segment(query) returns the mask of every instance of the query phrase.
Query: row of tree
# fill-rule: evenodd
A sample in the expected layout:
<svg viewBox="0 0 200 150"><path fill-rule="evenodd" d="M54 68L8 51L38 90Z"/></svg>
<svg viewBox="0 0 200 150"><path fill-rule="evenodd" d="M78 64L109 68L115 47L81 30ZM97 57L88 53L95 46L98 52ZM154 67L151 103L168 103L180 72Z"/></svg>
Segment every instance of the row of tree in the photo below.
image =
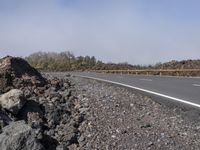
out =
<svg viewBox="0 0 200 150"><path fill-rule="evenodd" d="M139 66L134 66L127 63L117 63L119 64L113 63L102 63L104 62L97 60L93 55L92 57L88 56L80 56L76 57L73 53L66 51L68 52L62 52L58 53L54 52L37 52L32 54L25 58L32 66L36 68L41 70L54 71L65 71L82 70L80 71L87 70L118 70L137 69L141 69L145 67Z"/></svg>
<svg viewBox="0 0 200 150"><path fill-rule="evenodd" d="M34 53L25 58L32 66L38 69L44 70L63 71L82 70L86 70L94 68L96 66L100 66L104 64L100 61L97 61L95 57L93 55L92 57L88 56L83 57L83 56L76 57L70 52L63 52L59 53L53 52L37 52L35 53Z"/></svg>
<svg viewBox="0 0 200 150"><path fill-rule="evenodd" d="M93 55L92 57L88 56L80 56L76 57L73 53L66 51L68 52L62 52L58 53L54 52L40 52L34 53L29 56L25 58L32 66L38 69L50 71L65 71L82 70L80 71L89 70L121 70L142 69L200 69L200 60L192 60L176 61L172 61L165 63L158 63L155 65L151 66L151 65L147 66L135 65L131 65L127 63L117 63L119 64L113 63L102 63L104 62L97 60Z"/></svg>

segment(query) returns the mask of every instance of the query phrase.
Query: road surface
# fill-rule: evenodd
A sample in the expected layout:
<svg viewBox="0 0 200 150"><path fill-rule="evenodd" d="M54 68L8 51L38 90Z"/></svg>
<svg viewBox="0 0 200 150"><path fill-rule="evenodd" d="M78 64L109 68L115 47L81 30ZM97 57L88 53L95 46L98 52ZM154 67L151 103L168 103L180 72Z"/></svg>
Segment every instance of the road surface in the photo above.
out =
<svg viewBox="0 0 200 150"><path fill-rule="evenodd" d="M138 90L144 92L173 100L174 101L182 103L187 104L200 108L200 78L179 77L159 76L134 75L122 74L115 74L95 73L82 72L80 73L72 73L75 75L99 80L124 86Z"/></svg>

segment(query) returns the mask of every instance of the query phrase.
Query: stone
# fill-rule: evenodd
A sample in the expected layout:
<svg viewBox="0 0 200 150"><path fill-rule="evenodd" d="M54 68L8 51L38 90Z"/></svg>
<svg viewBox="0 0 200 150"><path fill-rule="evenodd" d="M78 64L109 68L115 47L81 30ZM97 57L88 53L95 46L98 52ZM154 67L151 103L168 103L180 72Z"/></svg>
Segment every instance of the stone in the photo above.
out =
<svg viewBox="0 0 200 150"><path fill-rule="evenodd" d="M152 127L152 125L148 123L146 124L141 126L141 128L148 128Z"/></svg>
<svg viewBox="0 0 200 150"><path fill-rule="evenodd" d="M1 88L0 86L0 91L4 93L8 91L9 89L18 88L30 85L31 86L35 85L36 86L44 86L46 83L46 81L38 71L34 68L29 65L24 59L16 57L15 57L8 56L1 59L0 60L0 82Z"/></svg>
<svg viewBox="0 0 200 150"><path fill-rule="evenodd" d="M1 110L0 111L0 130L11 122L13 121L12 118L9 117L7 113Z"/></svg>
<svg viewBox="0 0 200 150"><path fill-rule="evenodd" d="M153 145L154 145L154 143L150 141L147 145L149 147Z"/></svg>
<svg viewBox="0 0 200 150"><path fill-rule="evenodd" d="M29 121L31 116L30 113L35 113L39 115L41 119L42 117L43 119L42 115L43 117L43 112L40 107L40 104L37 102L33 100L27 100L26 104L24 105L22 109L18 112L17 116L19 119ZM29 117L28 116L29 113Z"/></svg>
<svg viewBox="0 0 200 150"><path fill-rule="evenodd" d="M67 147L63 145L58 145L56 148L56 150L67 150Z"/></svg>
<svg viewBox="0 0 200 150"><path fill-rule="evenodd" d="M17 114L19 111L24 105L26 101L26 99L25 99L22 91L17 89L13 89L8 92L0 96L0 104L2 107L3 108L4 108L14 114Z"/></svg>
<svg viewBox="0 0 200 150"><path fill-rule="evenodd" d="M24 121L16 121L18 122L14 122L7 126L3 128L3 132L4 133L0 134L0 149L3 150L44 150L44 148L40 142L35 138L36 136L36 134L32 128L26 124L25 123Z"/></svg>
<svg viewBox="0 0 200 150"><path fill-rule="evenodd" d="M32 126L30 127L37 128L42 128L43 124L43 120L41 115L40 117L40 114L37 112L28 112L27 117L28 124Z"/></svg>
<svg viewBox="0 0 200 150"><path fill-rule="evenodd" d="M80 113L80 114L84 114L90 109L88 108L81 108L79 109Z"/></svg>

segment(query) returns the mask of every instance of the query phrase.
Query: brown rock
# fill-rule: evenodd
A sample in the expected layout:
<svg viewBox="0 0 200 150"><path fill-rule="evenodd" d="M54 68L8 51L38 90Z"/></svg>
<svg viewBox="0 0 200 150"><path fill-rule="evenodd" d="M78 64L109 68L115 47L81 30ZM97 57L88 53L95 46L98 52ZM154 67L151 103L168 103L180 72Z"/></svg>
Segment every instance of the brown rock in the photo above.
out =
<svg viewBox="0 0 200 150"><path fill-rule="evenodd" d="M42 86L46 84L46 81L38 71L34 68L29 65L24 59L8 56L1 59L0 60L0 86L1 84L0 91L2 93L6 92L9 90L13 88L19 88L23 86L29 85L34 86Z"/></svg>

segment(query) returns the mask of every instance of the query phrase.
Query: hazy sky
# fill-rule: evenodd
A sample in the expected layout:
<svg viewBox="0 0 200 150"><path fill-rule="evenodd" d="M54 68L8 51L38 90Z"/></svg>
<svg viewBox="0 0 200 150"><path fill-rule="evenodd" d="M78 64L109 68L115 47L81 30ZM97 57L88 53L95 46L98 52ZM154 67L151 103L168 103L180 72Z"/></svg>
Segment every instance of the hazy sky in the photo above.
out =
<svg viewBox="0 0 200 150"><path fill-rule="evenodd" d="M0 56L10 55L21 56L26 56L37 51L71 51L76 55L93 55L102 60L108 62L128 62L134 64L146 64L175 59L179 60L184 59L196 59L200 58L200 0L0 0Z"/></svg>

